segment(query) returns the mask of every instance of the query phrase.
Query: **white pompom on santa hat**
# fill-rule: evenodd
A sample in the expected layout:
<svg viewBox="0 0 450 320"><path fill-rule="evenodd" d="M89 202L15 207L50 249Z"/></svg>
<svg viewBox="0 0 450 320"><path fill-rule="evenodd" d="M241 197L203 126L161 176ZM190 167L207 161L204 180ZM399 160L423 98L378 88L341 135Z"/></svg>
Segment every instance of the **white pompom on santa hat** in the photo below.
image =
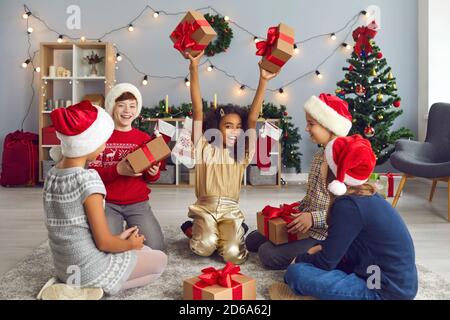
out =
<svg viewBox="0 0 450 320"><path fill-rule="evenodd" d="M105 109L111 116L113 113L114 107L117 99L124 93L128 92L132 94L136 98L137 112L138 116L140 114L142 107L142 96L138 88L132 84L128 83L121 83L114 86L108 93L105 99Z"/></svg>
<svg viewBox="0 0 450 320"><path fill-rule="evenodd" d="M328 190L336 196L344 195L347 191L347 186L358 186L365 183L371 175L376 164L376 158L372 149L370 142L359 135L355 135L347 137L339 137L329 142L325 148L325 155L328 165L336 178L328 186Z"/></svg>
<svg viewBox="0 0 450 320"><path fill-rule="evenodd" d="M109 139L114 129L114 123L110 115L106 113L104 109L100 107L92 105L87 99L77 104L64 108L60 108L56 109L50 114L52 122L55 127L57 136L61 142L61 152L63 156L73 158L85 156L93 152Z"/></svg>
<svg viewBox="0 0 450 320"><path fill-rule="evenodd" d="M319 97L311 96L306 102L304 106L305 111L320 124L339 137L343 136L347 136L352 126L352 117L349 111L347 102L334 95L322 93Z"/></svg>

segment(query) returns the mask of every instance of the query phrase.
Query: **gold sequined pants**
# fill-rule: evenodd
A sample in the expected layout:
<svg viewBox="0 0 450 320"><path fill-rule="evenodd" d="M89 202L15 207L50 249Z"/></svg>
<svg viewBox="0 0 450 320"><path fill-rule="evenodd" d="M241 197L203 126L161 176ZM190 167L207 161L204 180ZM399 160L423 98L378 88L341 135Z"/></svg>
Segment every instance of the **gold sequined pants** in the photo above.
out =
<svg viewBox="0 0 450 320"><path fill-rule="evenodd" d="M241 225L244 220L244 215L239 208L237 201L229 198L212 196L199 198L195 204L190 206L188 216L193 219L192 237L190 241L190 247L193 252L201 256L210 256L217 250L226 262L231 262L235 264L242 264L247 259L248 253L245 247L243 236L244 236L244 230Z"/></svg>

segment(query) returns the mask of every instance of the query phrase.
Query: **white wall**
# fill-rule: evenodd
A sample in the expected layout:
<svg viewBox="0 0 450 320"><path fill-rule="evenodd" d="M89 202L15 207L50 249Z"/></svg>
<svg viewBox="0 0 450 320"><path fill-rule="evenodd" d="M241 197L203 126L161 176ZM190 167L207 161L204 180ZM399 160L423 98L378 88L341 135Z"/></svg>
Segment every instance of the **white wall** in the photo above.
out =
<svg viewBox="0 0 450 320"><path fill-rule="evenodd" d="M450 1L446 0L421 0L418 2L419 16L419 100L419 114L418 119L419 137L420 141L425 139L427 118L428 111L432 104L439 102L445 102L450 103L450 37L449 33L450 29Z"/></svg>
<svg viewBox="0 0 450 320"><path fill-rule="evenodd" d="M2 62L0 77L0 150L6 134L19 128L31 95L30 82L30 70L21 69L20 65L26 57L27 44L24 21L21 17L22 3L26 3L55 29L73 36L94 37L129 22L148 2L157 9L162 8L172 12L211 5L221 12L228 15L253 32L263 35L268 27L282 21L295 27L297 40L339 29L356 13L370 5L377 5L381 9L382 27L376 39L396 77L404 114L395 122L394 129L404 125L417 134L418 87L417 64L417 0L318 0L314 1L300 0L273 1L269 0L186 0L167 1L163 0L135 0L126 2L119 0L59 0L14 0L8 1L0 0L0 55ZM180 18L176 16L162 16L156 20L147 15L136 23L134 32L122 31L110 35L105 40L115 43L131 57L139 68L149 73L179 75L187 74L187 64L173 48L168 36ZM321 82L312 77L306 78L285 89L286 95L281 100L277 94L267 94L266 100L286 104L289 113L303 134L303 140L300 144L303 172L308 172L310 160L317 148L304 133L305 122L302 105L310 95L335 91L337 81L344 77L342 67L347 65L348 52L340 50L320 69L325 75ZM251 37L234 27L235 36L227 53L213 57L212 61L236 76L241 81L254 87L257 83L257 58ZM140 84L142 77L134 72L128 62L122 61L117 74L117 82L134 82L142 91L145 106L152 106L168 93L171 103L187 102L189 97L188 91L181 80L151 81L151 85L144 87ZM269 86L275 88L295 78L300 74L313 68L331 52L335 44L323 38L306 43L298 56L291 60L278 78ZM202 72L202 93L205 99L211 100L215 92L220 103L250 104L253 94L236 95L236 83L216 72ZM81 7L82 19L81 30L67 30L65 23L67 18L66 7L74 3ZM47 31L42 25L34 20L31 51L36 50L42 41L55 41L56 35ZM35 99L29 116L25 122L25 130L37 132L37 99ZM35 89L40 85L35 80Z"/></svg>
<svg viewBox="0 0 450 320"><path fill-rule="evenodd" d="M450 102L450 16L450 1L446 0L430 0L429 3L429 103L430 105L437 102Z"/></svg>

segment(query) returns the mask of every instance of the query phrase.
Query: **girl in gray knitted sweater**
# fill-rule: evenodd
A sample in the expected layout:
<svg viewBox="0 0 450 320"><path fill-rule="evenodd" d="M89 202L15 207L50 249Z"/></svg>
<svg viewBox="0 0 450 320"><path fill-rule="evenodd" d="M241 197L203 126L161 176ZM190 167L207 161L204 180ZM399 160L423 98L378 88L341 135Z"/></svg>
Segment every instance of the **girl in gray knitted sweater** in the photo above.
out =
<svg viewBox="0 0 450 320"><path fill-rule="evenodd" d="M104 210L104 198L107 192L96 170L84 170L87 161L95 159L105 147L105 143L112 133L114 126L112 119L103 109L92 105L86 100L77 105L52 111L51 117L61 143L62 159L47 175L44 187L44 206L50 246L57 276L63 282L83 288L101 288L105 293L112 294L124 289L146 285L161 275L167 265L167 257L162 251L150 249L143 244L145 240L136 227L128 229L116 236L110 233ZM52 292L58 296L58 289Z"/></svg>

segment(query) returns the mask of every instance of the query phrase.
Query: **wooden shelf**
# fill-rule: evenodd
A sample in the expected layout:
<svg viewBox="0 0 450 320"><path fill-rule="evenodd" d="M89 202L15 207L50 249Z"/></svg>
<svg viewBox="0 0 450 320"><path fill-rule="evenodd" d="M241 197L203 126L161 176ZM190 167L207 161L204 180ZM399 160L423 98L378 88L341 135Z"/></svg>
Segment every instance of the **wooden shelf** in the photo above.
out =
<svg viewBox="0 0 450 320"><path fill-rule="evenodd" d="M78 41L61 43L53 42L44 42L40 44L40 51L41 83L39 86L40 95L39 102L39 158L40 162L39 171L39 180L43 181L42 161L50 159L49 154L49 149L55 145L42 145L42 128L46 127L52 124L49 115L51 111L45 109L46 99L61 100L59 99L70 100L72 104L80 103L86 94L101 94L106 97L115 80L115 52L112 44L105 42L79 42ZM90 67L82 58L91 53L93 51L104 57L103 62L97 66L99 76L89 77ZM49 68L52 64L57 67L61 66L71 71L71 77L49 77Z"/></svg>

